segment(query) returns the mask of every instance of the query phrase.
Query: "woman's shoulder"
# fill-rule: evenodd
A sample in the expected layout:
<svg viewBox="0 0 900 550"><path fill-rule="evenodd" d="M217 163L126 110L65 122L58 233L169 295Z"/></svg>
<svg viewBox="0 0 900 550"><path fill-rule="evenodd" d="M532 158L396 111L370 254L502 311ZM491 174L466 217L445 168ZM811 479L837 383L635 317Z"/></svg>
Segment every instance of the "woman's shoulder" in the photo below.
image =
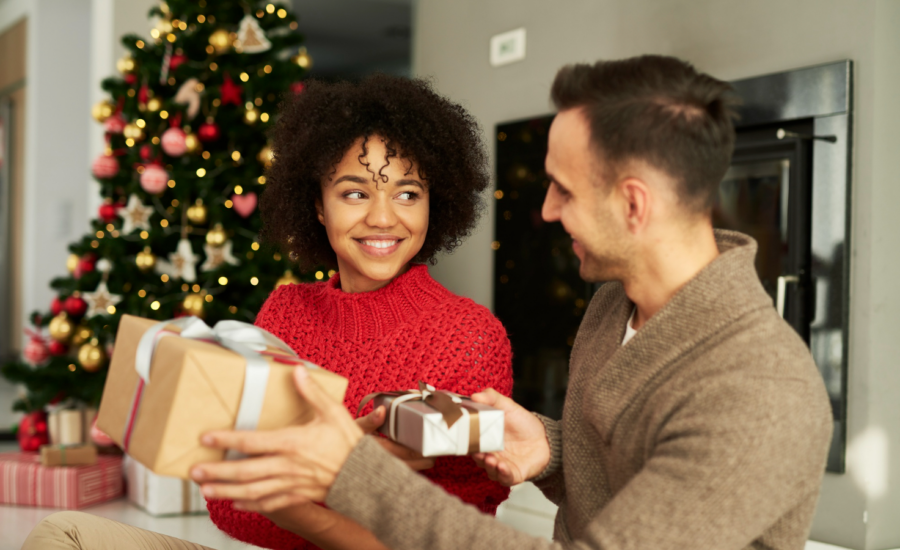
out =
<svg viewBox="0 0 900 550"><path fill-rule="evenodd" d="M446 293L440 304L435 307L432 314L437 317L450 318L453 322L465 327L475 327L485 330L496 331L506 337L506 332L500 320L486 307L465 296L458 295L446 289Z"/></svg>
<svg viewBox="0 0 900 550"><path fill-rule="evenodd" d="M257 315L256 324L261 326L279 323L288 318L294 319L303 318L302 314L305 309L310 307L317 301L317 297L323 294L325 282L311 283L285 284L277 287L270 293Z"/></svg>

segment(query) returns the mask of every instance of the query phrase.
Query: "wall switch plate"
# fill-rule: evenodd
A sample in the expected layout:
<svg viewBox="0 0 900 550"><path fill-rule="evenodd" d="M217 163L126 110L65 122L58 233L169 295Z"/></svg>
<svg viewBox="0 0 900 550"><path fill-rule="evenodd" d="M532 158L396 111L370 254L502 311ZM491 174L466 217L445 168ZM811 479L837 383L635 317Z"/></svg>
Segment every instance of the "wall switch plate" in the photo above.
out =
<svg viewBox="0 0 900 550"><path fill-rule="evenodd" d="M504 65L524 59L526 54L526 32L525 28L521 28L496 35L491 38L490 45L490 64L495 67Z"/></svg>

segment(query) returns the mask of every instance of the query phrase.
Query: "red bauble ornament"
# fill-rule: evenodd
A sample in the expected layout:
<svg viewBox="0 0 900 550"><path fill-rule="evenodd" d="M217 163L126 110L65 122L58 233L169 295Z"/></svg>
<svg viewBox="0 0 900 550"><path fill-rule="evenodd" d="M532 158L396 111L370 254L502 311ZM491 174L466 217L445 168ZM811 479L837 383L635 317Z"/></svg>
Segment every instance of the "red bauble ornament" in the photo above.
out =
<svg viewBox="0 0 900 550"><path fill-rule="evenodd" d="M166 170L156 164L152 164L146 166L140 178L141 187L147 192L151 194L157 194L162 193L165 189L169 178Z"/></svg>
<svg viewBox="0 0 900 550"><path fill-rule="evenodd" d="M139 90L137 94L138 102L144 104L146 104L149 98L149 88L145 83Z"/></svg>
<svg viewBox="0 0 900 550"><path fill-rule="evenodd" d="M128 85L132 85L136 83L137 81L137 75L133 73L131 73L124 76L124 80Z"/></svg>
<svg viewBox="0 0 900 550"><path fill-rule="evenodd" d="M293 94L298 95L301 93L305 90L305 84L302 82L295 82L290 85L290 89Z"/></svg>
<svg viewBox="0 0 900 550"><path fill-rule="evenodd" d="M105 203L99 207L98 212L98 217L105 223L112 223L118 216L118 210L119 206L114 203Z"/></svg>
<svg viewBox="0 0 900 550"><path fill-rule="evenodd" d="M142 160L147 161L151 159L153 152L152 147L148 144L144 144L140 149L140 156Z"/></svg>
<svg viewBox="0 0 900 550"><path fill-rule="evenodd" d="M161 138L161 146L165 153L174 157L178 157L184 154L187 150L186 139L186 135L181 128L173 127L165 131Z"/></svg>
<svg viewBox="0 0 900 550"><path fill-rule="evenodd" d="M169 67L171 71L175 70L182 64L188 61L188 56L181 54L175 54L170 57Z"/></svg>
<svg viewBox="0 0 900 550"><path fill-rule="evenodd" d="M96 258L93 254L86 254L81 257L73 275L77 279L87 273L93 272L95 268Z"/></svg>
<svg viewBox="0 0 900 550"><path fill-rule="evenodd" d="M122 134L127 123L122 116L121 113L116 113L108 118L104 124L106 132L112 134Z"/></svg>
<svg viewBox="0 0 900 550"><path fill-rule="evenodd" d="M64 308L70 317L82 317L87 310L87 305L86 301L79 297L71 296L64 301Z"/></svg>
<svg viewBox="0 0 900 550"><path fill-rule="evenodd" d="M91 424L90 433L90 438L93 443L99 446L106 447L115 445L115 442L105 433L97 427L97 420L95 416Z"/></svg>
<svg viewBox="0 0 900 550"><path fill-rule="evenodd" d="M207 121L200 126L197 132L198 138L203 142L213 142L218 140L221 134L219 126L208 119Z"/></svg>
<svg viewBox="0 0 900 550"><path fill-rule="evenodd" d="M17 436L20 448L24 452L31 452L38 451L41 445L49 444L49 438L46 413L43 411L34 411L24 416L20 422Z"/></svg>
<svg viewBox="0 0 900 550"><path fill-rule="evenodd" d="M62 342L52 340L49 344L48 349L49 353L54 356L61 356L67 354L68 350L68 345Z"/></svg>
<svg viewBox="0 0 900 550"><path fill-rule="evenodd" d="M55 296L52 301L50 306L52 314L56 316L64 310L64 301L60 300L59 296Z"/></svg>
<svg viewBox="0 0 900 550"><path fill-rule="evenodd" d="M96 178L101 179L111 178L117 174L119 170L119 161L113 154L101 154L94 162L92 165L92 173Z"/></svg>
<svg viewBox="0 0 900 550"><path fill-rule="evenodd" d="M43 363L49 358L51 353L49 348L45 339L35 332L36 333L31 333L31 337L23 352L23 355L26 361L33 366L37 366Z"/></svg>
<svg viewBox="0 0 900 550"><path fill-rule="evenodd" d="M223 83L220 87L220 95L221 105L233 104L240 106L242 102L241 95L242 91L242 87L235 84L228 73L225 73L223 77Z"/></svg>

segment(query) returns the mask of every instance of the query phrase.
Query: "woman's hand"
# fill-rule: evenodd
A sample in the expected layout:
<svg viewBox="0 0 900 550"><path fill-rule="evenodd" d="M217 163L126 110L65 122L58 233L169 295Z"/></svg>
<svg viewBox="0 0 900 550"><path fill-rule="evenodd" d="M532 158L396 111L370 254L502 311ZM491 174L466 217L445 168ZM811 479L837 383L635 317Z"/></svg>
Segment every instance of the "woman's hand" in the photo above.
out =
<svg viewBox="0 0 900 550"><path fill-rule="evenodd" d="M190 476L201 485L201 490L207 498L232 499L236 508L250 511L270 512L309 501L324 501L330 488L354 447L364 436L364 431L349 414L342 404L331 400L309 376L304 367L297 367L294 372L294 381L298 392L313 409L315 416L309 423L271 431L219 431L206 434L200 439L204 445L222 449L234 449L253 457L243 460L201 464L193 468Z"/></svg>
<svg viewBox="0 0 900 550"><path fill-rule="evenodd" d="M515 485L537 476L546 468L550 460L550 449L543 423L536 417L517 403L492 389L472 395L472 400L478 403L486 404L504 411L504 450L500 452L474 454L473 458L480 467L484 468L491 479L507 486Z"/></svg>
<svg viewBox="0 0 900 550"><path fill-rule="evenodd" d="M419 453L389 439L382 437L373 436L384 449L405 463L412 469L418 471L428 469L433 467L435 462L433 458L425 458ZM380 406L367 415L356 420L357 425L367 434L371 434L381 427L385 420L386 410L384 406Z"/></svg>

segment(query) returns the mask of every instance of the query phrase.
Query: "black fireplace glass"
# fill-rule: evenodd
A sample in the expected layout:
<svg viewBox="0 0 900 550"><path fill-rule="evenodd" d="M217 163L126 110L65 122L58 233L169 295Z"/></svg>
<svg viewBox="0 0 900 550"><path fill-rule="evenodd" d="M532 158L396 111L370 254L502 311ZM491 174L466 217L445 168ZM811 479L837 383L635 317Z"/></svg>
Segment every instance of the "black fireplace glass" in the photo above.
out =
<svg viewBox="0 0 900 550"><path fill-rule="evenodd" d="M497 184L495 195L494 312L506 327L513 349L514 398L525 407L553 418L560 418L567 385L569 354L586 307L594 288L579 277L579 261L572 250L570 238L559 223L543 223L541 209L549 182L544 170L548 132L552 116L545 117L499 125L496 132L497 160Z"/></svg>

